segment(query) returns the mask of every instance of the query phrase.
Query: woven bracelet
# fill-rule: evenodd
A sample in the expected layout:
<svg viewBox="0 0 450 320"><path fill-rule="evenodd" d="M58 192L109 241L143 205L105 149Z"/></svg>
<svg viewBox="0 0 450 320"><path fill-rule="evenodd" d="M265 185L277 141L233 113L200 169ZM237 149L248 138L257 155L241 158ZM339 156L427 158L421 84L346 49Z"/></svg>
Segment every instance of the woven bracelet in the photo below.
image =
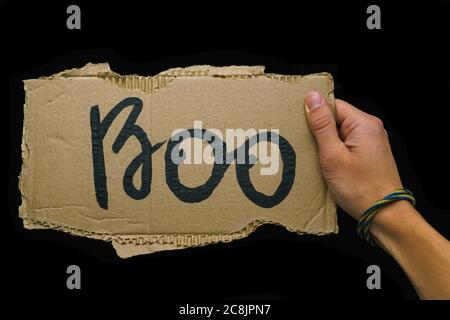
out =
<svg viewBox="0 0 450 320"><path fill-rule="evenodd" d="M370 228L372 221L376 214L381 208L390 203L401 200L406 200L410 202L415 207L415 199L411 191L405 188L401 188L396 190L382 199L376 202L369 208L363 213L359 220L358 225L357 232L360 237L364 239L372 245L376 244L373 240L370 235Z"/></svg>

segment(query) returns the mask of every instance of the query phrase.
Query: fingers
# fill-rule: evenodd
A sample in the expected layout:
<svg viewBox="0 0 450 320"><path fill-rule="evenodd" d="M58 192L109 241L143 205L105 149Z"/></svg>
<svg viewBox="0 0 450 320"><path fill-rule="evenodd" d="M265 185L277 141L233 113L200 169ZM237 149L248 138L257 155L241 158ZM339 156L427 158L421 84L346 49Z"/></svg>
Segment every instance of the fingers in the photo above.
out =
<svg viewBox="0 0 450 320"><path fill-rule="evenodd" d="M336 110L336 121L339 127L340 126L341 126L343 122L347 119L348 120L352 120L361 119L368 115L368 114L358 109L349 103L345 101L338 99L335 100Z"/></svg>
<svg viewBox="0 0 450 320"><path fill-rule="evenodd" d="M324 152L328 153L337 151L344 146L339 137L335 119L331 109L326 101L320 93L314 91L309 93L305 99L305 108L308 121L319 148L319 152L323 153Z"/></svg>
<svg viewBox="0 0 450 320"><path fill-rule="evenodd" d="M339 135L342 141L346 141L347 138L351 132L359 126L369 127L377 129L381 128L387 136L387 132L384 130L382 121L378 118L369 114L358 109L352 105L340 99L336 99L335 103L336 107L336 121L339 128Z"/></svg>
<svg viewBox="0 0 450 320"><path fill-rule="evenodd" d="M352 105L340 99L335 99L336 113L336 121L339 128L339 135L341 139L345 142L350 133L358 127L362 123L364 123L364 119L369 115L363 112Z"/></svg>

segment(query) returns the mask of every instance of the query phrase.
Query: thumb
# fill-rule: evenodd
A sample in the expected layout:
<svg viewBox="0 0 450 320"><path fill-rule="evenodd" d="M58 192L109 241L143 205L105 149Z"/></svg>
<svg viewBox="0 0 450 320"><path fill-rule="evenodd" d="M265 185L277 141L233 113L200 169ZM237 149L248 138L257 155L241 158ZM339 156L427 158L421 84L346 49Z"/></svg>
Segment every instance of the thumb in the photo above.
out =
<svg viewBox="0 0 450 320"><path fill-rule="evenodd" d="M342 145L342 141L339 138L335 119L331 109L322 95L319 92L313 91L309 93L305 99L305 108L308 121L312 132L317 142L319 148L319 152L331 152Z"/></svg>

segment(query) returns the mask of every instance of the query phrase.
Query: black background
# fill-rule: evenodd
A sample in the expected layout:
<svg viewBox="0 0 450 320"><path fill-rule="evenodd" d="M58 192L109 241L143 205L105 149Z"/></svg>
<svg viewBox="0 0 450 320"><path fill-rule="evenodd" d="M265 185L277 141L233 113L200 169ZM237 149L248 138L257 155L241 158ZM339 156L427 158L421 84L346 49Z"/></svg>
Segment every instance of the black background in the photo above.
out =
<svg viewBox="0 0 450 320"><path fill-rule="evenodd" d="M275 226L263 226L247 238L230 243L172 252L165 252L124 260L118 259L109 243L77 237L53 231L30 231L23 228L17 214L20 196L17 186L20 169L20 147L24 97L22 80L55 73L65 69L82 66L87 62L109 62L113 70L122 74L155 74L170 67L198 64L227 65L266 65L266 72L292 74L328 71L334 75L337 96L383 119L388 132L404 185L414 191L418 208L430 223L448 238L450 234L449 173L448 111L450 98L449 60L450 4L446 1L396 1L322 2L297 3L289 1L243 3L230 1L184 2L126 2L50 1L3 1L0 7L1 107L6 134L2 140L2 155L9 163L3 167L7 176L8 198L0 208L1 248L0 298L13 299L144 299L169 303L168 312L172 314L180 303L237 299L256 301L274 299L285 308L292 309L303 299L418 299L406 276L392 259L378 248L372 248L355 236L356 222L339 211L339 235L321 237L299 236ZM78 264L82 271L82 290L66 290L66 266ZM366 289L366 267L372 264L380 265L382 272L382 290ZM366 29L366 9L369 4L378 4L381 8L382 30ZM81 6L82 30L68 30L66 8L70 3Z"/></svg>

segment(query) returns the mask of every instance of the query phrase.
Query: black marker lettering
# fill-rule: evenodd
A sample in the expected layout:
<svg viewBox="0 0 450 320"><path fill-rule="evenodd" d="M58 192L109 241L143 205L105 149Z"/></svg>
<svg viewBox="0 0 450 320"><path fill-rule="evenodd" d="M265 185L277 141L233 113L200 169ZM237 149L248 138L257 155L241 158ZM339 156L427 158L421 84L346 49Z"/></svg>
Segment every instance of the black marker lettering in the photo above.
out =
<svg viewBox="0 0 450 320"><path fill-rule="evenodd" d="M94 105L91 109L91 122L92 144L94 179L97 200L101 208L108 209L108 201L107 180L105 168L104 155L103 140L112 123L119 114L127 107L132 106L132 110L125 123L112 146L112 150L116 153L120 151L130 136L135 136L141 145L141 152L131 162L126 169L123 179L123 188L127 195L134 199L138 200L143 199L150 193L151 187L152 167L151 154L157 150L163 143L159 143L152 148L151 144L145 132L135 123L142 109L142 101L138 98L130 97L123 100L119 103L100 122L99 107ZM132 180L140 166L141 168L141 185L139 189L135 187Z"/></svg>
<svg viewBox="0 0 450 320"><path fill-rule="evenodd" d="M272 137L278 134L269 131L269 134L257 134L255 139L250 138L236 150L230 152L227 156L236 159L240 149L244 147L245 155L245 164L240 164L236 163L236 169L237 179L240 187L248 199L257 205L266 208L274 207L283 201L289 193L293 185L295 179L296 157L295 151L285 138L278 135L278 143L283 164L282 180L274 194L269 196L257 191L250 180L249 171L252 166L249 160L249 151L252 146L263 141L272 141ZM165 154L166 172L166 183L175 196L182 201L190 203L200 202L208 198L223 178L225 173L229 166L225 162L227 151L226 144L215 134L208 132L208 135L215 139L206 142L210 143L214 141L222 146L223 150L220 154L224 155L224 159L221 162L216 159L213 167L211 176L204 184L194 188L187 187L182 184L179 178L178 171L178 165L173 162L171 157L174 147L176 152L183 152L178 148L183 140L170 140ZM206 130L202 129L201 134L199 129L188 129L189 136L195 138L202 137ZM183 131L179 135L184 136ZM214 147L213 152L217 153Z"/></svg>
<svg viewBox="0 0 450 320"><path fill-rule="evenodd" d="M189 129L176 135L183 137L188 137L200 139L206 139L209 144L214 143L213 153L222 159L215 158L212 174L204 184L194 188L187 187L181 183L178 172L178 163L173 162L172 153L182 155L184 151L179 149L182 139L170 139L165 154L165 165L166 183L175 196L182 201L190 203L200 202L210 197L213 192L223 178L230 164L225 160L230 159L237 159L238 154L245 153L245 162L241 164L236 161L236 173L239 186L247 198L260 207L269 208L276 206L286 198L292 187L295 179L296 163L296 155L294 150L286 139L274 132L260 133L250 138L235 150L228 153L226 145L218 136L211 132L203 129ZM97 202L101 208L108 209L108 201L107 178L105 166L103 141L112 123L125 108L131 106L132 110L112 146L113 152L118 154L130 136L135 136L141 146L141 151L130 163L125 171L123 179L123 188L126 194L137 201L145 198L151 193L152 165L152 154L160 148L165 142L161 142L153 146L143 129L135 123L143 107L142 101L135 97L129 97L118 103L100 122L100 115L98 105L92 107L90 113L94 183ZM266 195L256 190L251 181L249 171L253 165L249 160L249 152L251 147L262 141L277 142L283 163L282 181L273 195ZM133 177L141 166L141 185L138 189L133 182ZM278 138L273 141L272 137Z"/></svg>

